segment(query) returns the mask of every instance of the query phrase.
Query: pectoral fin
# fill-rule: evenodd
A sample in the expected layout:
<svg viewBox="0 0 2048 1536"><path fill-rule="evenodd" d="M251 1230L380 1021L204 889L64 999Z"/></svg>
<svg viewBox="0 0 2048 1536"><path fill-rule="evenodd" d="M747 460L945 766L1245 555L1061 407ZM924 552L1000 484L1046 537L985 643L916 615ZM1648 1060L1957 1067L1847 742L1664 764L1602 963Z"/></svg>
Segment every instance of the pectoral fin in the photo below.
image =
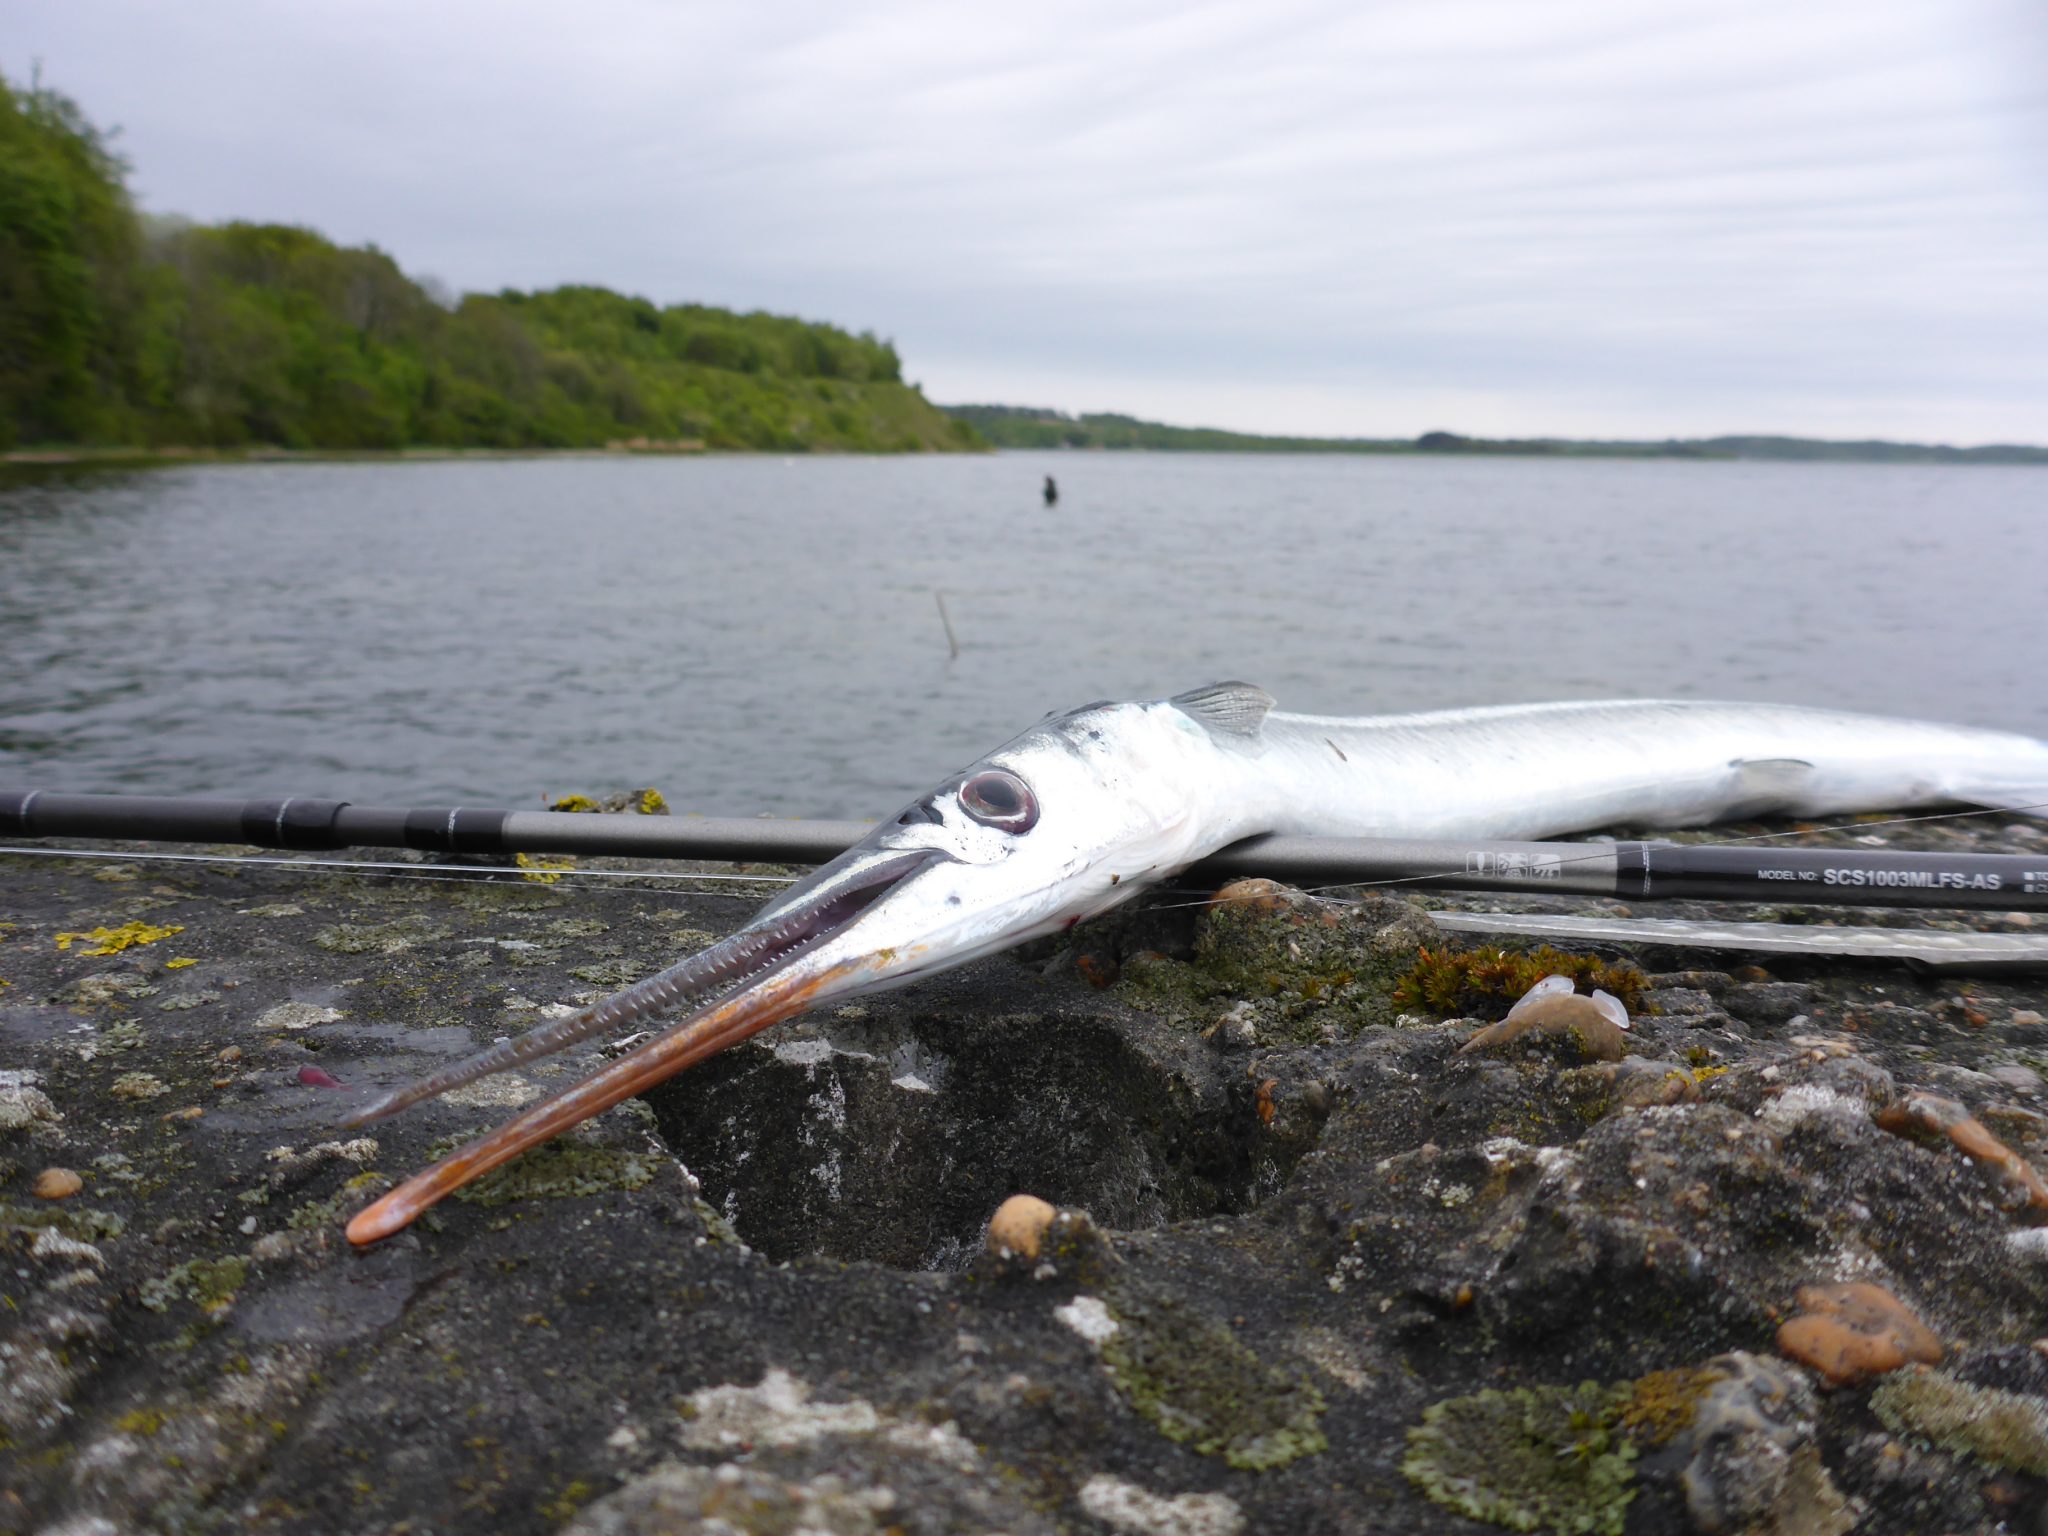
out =
<svg viewBox="0 0 2048 1536"><path fill-rule="evenodd" d="M1796 811L1802 807L1815 774L1815 765L1810 761L1794 758L1757 758L1731 760L1734 782L1723 815L1734 818L1777 812Z"/></svg>

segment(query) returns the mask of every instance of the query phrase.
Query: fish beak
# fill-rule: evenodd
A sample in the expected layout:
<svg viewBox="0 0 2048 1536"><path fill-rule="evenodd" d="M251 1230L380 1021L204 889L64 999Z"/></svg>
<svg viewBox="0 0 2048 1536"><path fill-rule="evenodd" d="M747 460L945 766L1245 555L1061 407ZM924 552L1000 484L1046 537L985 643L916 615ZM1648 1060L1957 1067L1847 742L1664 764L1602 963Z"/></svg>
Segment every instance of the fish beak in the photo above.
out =
<svg viewBox="0 0 2048 1536"><path fill-rule="evenodd" d="M369 1245L400 1232L432 1205L493 1168L761 1030L844 993L881 984L896 958L891 947L860 943L862 920L878 902L949 856L935 849L879 850L863 847L826 866L733 936L596 1006L380 1100L351 1117L351 1124L365 1123L479 1077L559 1049L589 1034L632 1024L695 1002L696 1010L669 1030L408 1179L356 1215L345 1229L352 1245Z"/></svg>

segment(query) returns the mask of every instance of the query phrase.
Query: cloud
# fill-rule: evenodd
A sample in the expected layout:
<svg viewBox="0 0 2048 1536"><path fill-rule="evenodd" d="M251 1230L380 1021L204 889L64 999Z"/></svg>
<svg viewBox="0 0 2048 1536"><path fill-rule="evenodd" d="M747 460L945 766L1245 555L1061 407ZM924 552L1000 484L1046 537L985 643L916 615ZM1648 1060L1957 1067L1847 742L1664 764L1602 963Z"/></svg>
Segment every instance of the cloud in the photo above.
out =
<svg viewBox="0 0 2048 1536"><path fill-rule="evenodd" d="M1256 428L1400 434L1439 424L1493 431L1823 430L1982 439L2039 437L2048 413L2048 309L2038 298L2048 259L2048 32L2033 0L1821 0L1793 9L1760 0L1438 0L1438 4L1042 5L1008 13L890 0L865 7L481 4L278 7L234 0L175 10L116 0L83 7L0 0L1 67L20 75L34 57L98 119L122 122L143 200L160 210L302 221L468 288L592 280L657 296L792 310L894 335L932 393L1127 409Z"/></svg>

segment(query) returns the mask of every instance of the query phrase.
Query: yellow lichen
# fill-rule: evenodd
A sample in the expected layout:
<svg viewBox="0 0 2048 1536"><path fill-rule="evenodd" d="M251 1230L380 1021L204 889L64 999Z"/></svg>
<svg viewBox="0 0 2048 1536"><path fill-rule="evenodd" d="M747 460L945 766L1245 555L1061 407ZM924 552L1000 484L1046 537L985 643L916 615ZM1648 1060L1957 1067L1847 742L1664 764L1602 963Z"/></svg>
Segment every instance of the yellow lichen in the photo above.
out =
<svg viewBox="0 0 2048 1536"><path fill-rule="evenodd" d="M1652 1372L1631 1383L1617 1421L1639 1444L1663 1446L1692 1424L1699 1400L1716 1383L1726 1379L1725 1373L1711 1368L1693 1366Z"/></svg>
<svg viewBox="0 0 2048 1536"><path fill-rule="evenodd" d="M527 881L542 884L553 884L561 878L562 874L575 868L575 860L571 857L545 857L530 855L522 852L515 856L515 861L522 870Z"/></svg>
<svg viewBox="0 0 2048 1536"><path fill-rule="evenodd" d="M570 794L550 803L549 809L556 812L573 813L594 813L600 810L599 803L587 796L580 794Z"/></svg>
<svg viewBox="0 0 2048 1536"><path fill-rule="evenodd" d="M157 926L138 921L133 921L116 928L99 927L87 932L61 932L54 936L59 950L68 951L75 942L87 941L96 946L79 951L82 955L93 956L112 955L136 946L151 944L185 931L182 925Z"/></svg>
<svg viewBox="0 0 2048 1536"><path fill-rule="evenodd" d="M165 961L165 969L170 970L182 969L199 963L196 958L188 957L179 957Z"/></svg>
<svg viewBox="0 0 2048 1536"><path fill-rule="evenodd" d="M656 789L650 787L642 791L639 797L636 808L640 814L651 815L667 814L668 806L664 796Z"/></svg>

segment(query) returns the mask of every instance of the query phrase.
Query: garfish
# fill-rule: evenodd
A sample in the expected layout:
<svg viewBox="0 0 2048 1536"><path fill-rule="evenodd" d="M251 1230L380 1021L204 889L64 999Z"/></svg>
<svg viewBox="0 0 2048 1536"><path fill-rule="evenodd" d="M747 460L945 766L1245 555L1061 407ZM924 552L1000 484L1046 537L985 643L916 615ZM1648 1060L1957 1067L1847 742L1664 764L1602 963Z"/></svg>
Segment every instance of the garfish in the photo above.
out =
<svg viewBox="0 0 2048 1536"><path fill-rule="evenodd" d="M588 1008L379 1098L349 1119L356 1126L592 1036L689 1010L681 1022L398 1185L348 1223L348 1239L364 1246L399 1232L427 1208L485 1171L770 1025L826 1003L891 988L1071 926L1253 834L1530 839L1627 822L1676 827L1773 812L1808 817L1956 802L2019 810L2048 803L2048 743L2012 733L1787 706L1668 701L1556 703L1347 718L1278 712L1263 689L1228 681L1156 701L1100 702L1052 715L924 794L855 846L770 902L734 935Z"/></svg>

